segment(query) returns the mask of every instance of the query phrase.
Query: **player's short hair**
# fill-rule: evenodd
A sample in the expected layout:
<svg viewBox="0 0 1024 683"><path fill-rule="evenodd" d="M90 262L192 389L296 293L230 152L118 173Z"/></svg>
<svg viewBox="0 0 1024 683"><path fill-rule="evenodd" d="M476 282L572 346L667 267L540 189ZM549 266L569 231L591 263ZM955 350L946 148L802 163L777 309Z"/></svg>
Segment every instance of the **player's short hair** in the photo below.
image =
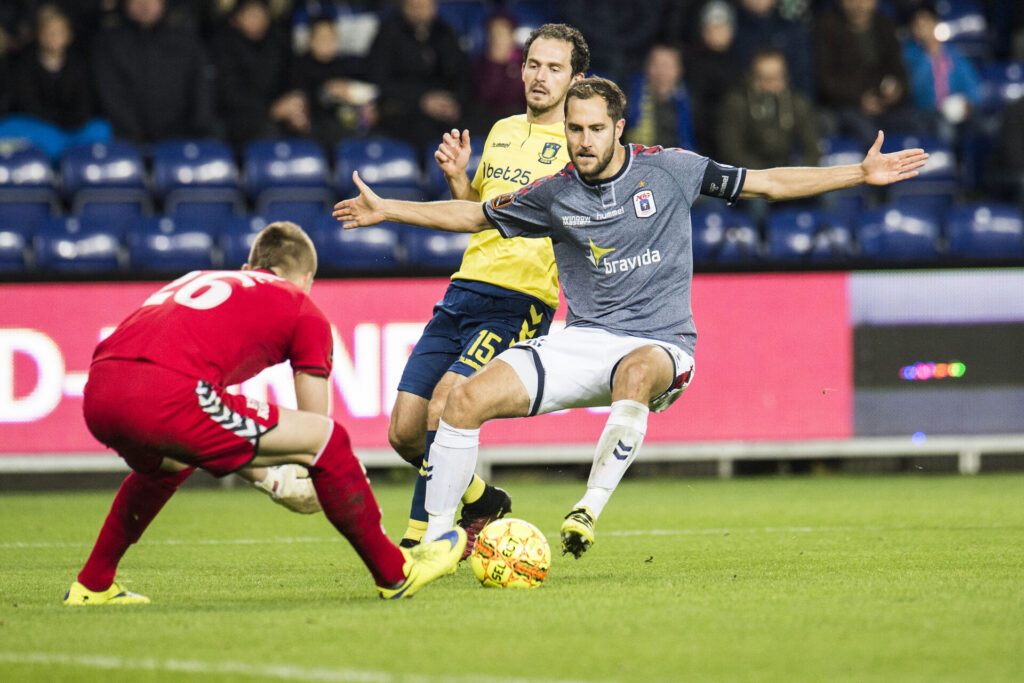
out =
<svg viewBox="0 0 1024 683"><path fill-rule="evenodd" d="M537 38L555 39L570 43L572 47L570 66L573 75L585 73L590 64L590 51L588 45L581 32L577 29L566 24L556 23L549 23L531 31L524 45L523 56L524 64L529 55L530 47Z"/></svg>
<svg viewBox="0 0 1024 683"><path fill-rule="evenodd" d="M267 225L256 237L249 255L248 266L252 269L278 270L287 276L292 275L302 275L306 273L317 273L317 254L312 241L297 223L280 221Z"/></svg>
<svg viewBox="0 0 1024 683"><path fill-rule="evenodd" d="M626 105L626 98L623 92L613 81L599 77L591 77L577 81L570 86L565 99L564 110L567 116L569 101L574 98L581 99L589 99L593 97L599 97L605 101L608 113L614 123L624 118Z"/></svg>

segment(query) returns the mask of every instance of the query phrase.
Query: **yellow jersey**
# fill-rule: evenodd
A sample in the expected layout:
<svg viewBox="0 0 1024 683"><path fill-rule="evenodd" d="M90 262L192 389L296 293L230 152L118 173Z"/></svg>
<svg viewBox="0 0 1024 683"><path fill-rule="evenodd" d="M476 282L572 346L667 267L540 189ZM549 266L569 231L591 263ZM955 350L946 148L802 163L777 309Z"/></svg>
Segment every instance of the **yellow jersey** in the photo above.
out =
<svg viewBox="0 0 1024 683"><path fill-rule="evenodd" d="M524 113L503 119L494 124L486 140L481 160L472 182L482 201L520 189L541 178L559 172L569 161L563 123L544 125L529 123ZM480 281L533 296L553 308L558 306L558 278L550 238L504 238L494 229L487 229L473 235L463 257L460 269L451 278Z"/></svg>

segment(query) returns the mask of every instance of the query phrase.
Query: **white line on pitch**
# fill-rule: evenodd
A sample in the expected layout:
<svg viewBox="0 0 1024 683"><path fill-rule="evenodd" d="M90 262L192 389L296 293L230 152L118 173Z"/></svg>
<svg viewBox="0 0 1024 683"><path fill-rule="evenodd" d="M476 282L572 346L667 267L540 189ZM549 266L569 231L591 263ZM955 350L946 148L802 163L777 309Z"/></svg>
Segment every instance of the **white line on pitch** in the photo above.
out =
<svg viewBox="0 0 1024 683"><path fill-rule="evenodd" d="M392 673L381 671L341 668L305 667L290 665L258 665L239 661L207 662L192 660L170 659L162 660L149 658L137 659L103 655L69 655L43 652L27 653L0 652L0 662L19 664L54 666L66 666L110 670L139 670L203 675L218 674L227 674L262 677L282 680L363 682L368 683L434 683L451 681L471 683L583 683L578 681L526 678L512 678L474 675L432 675Z"/></svg>
<svg viewBox="0 0 1024 683"><path fill-rule="evenodd" d="M743 528L612 530L600 532L605 536L655 536L745 534L808 533L832 533L836 532L940 530L1015 529L1019 525L993 524L964 524L945 526L923 525L885 525L777 527ZM210 545L244 545L337 543L343 540L339 537L291 537L248 539L172 539L140 541L139 545L165 546ZM66 548L93 547L91 542L15 542L0 542L0 549ZM546 536L557 537L558 531L548 530Z"/></svg>

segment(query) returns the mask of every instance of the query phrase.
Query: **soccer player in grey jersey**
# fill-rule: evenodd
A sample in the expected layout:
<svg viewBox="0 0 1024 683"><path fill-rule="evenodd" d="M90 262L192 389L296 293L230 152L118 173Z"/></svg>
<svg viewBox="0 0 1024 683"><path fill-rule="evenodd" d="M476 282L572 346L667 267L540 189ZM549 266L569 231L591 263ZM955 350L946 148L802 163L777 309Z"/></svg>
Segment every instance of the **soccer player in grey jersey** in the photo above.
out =
<svg viewBox="0 0 1024 683"><path fill-rule="evenodd" d="M448 398L430 457L435 473L427 488L428 541L451 528L459 499L471 479L477 459L480 426L489 419L528 416L574 407L611 405L611 412L597 446L586 493L561 524L563 551L578 557L595 542L594 523L641 446L650 410L665 410L692 379L695 333L689 298L692 270L690 206L699 193L724 198L795 199L862 184L886 185L915 176L929 155L917 148L883 155L881 131L862 163L828 168L784 168L749 170L727 166L682 150L621 144L625 98L614 82L591 77L574 84L567 93L565 126L571 161L562 171L512 194L497 197L485 204L461 201L417 203L380 199L354 174L361 196L338 203L333 214L349 228L391 221L456 232L476 232L493 226L504 236L551 237L569 313L565 330L514 345L454 390Z"/></svg>

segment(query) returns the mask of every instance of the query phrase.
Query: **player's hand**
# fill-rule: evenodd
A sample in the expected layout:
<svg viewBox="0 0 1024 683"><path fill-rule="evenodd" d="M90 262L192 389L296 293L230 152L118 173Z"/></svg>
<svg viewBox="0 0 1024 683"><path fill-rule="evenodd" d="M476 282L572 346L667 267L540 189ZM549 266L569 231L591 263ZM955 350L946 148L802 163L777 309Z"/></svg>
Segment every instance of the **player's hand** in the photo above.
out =
<svg viewBox="0 0 1024 683"><path fill-rule="evenodd" d="M341 201L335 204L332 215L338 220L343 222L344 229L374 225L386 220L383 210L384 200L374 193L360 178L357 171L353 171L352 179L360 191L359 196Z"/></svg>
<svg viewBox="0 0 1024 683"><path fill-rule="evenodd" d="M307 469L299 465L291 464L267 468L267 477L261 482L253 482L254 486L268 495L275 502L295 512L303 514L313 514L322 510Z"/></svg>
<svg viewBox="0 0 1024 683"><path fill-rule="evenodd" d="M436 162L447 177L454 177L466 171L471 154L470 135L468 129L461 131L453 129L443 135L442 141L434 155Z"/></svg>
<svg viewBox="0 0 1024 683"><path fill-rule="evenodd" d="M864 183L872 185L887 185L918 176L917 169L922 168L930 155L922 149L908 149L886 154L881 153L881 149L884 139L883 131L879 131L876 141L869 150L861 165L864 175Z"/></svg>

